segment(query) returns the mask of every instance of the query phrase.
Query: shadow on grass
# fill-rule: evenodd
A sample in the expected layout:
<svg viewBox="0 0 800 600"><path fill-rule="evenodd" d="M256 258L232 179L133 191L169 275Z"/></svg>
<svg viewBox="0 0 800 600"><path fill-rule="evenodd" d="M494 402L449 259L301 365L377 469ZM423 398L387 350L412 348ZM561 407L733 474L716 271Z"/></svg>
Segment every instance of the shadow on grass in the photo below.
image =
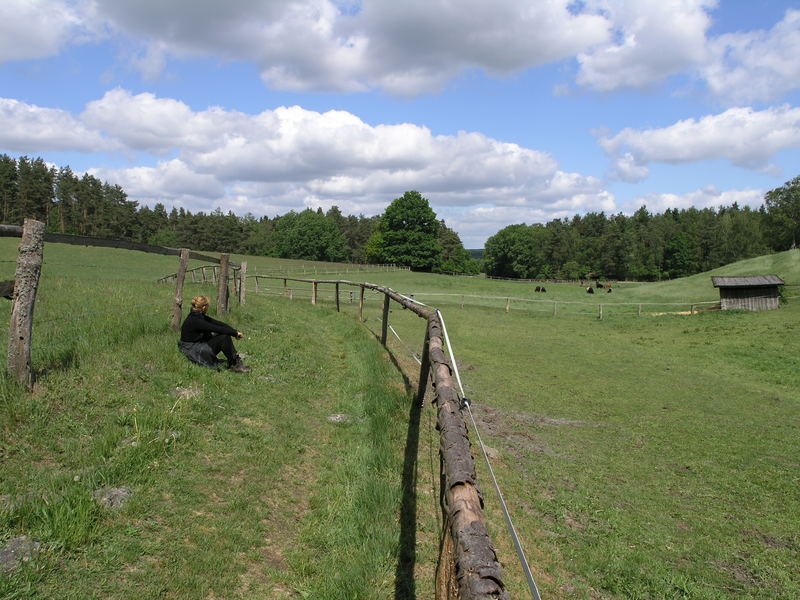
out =
<svg viewBox="0 0 800 600"><path fill-rule="evenodd" d="M407 397L411 398L405 447L402 480L402 496L400 510L400 525L399 550L395 578L395 600L416 600L415 580L416 552L417 502L416 492L417 486L417 459L419 443L419 432L422 403L418 401L416 386L411 382L392 352L387 348L390 359L402 376Z"/></svg>

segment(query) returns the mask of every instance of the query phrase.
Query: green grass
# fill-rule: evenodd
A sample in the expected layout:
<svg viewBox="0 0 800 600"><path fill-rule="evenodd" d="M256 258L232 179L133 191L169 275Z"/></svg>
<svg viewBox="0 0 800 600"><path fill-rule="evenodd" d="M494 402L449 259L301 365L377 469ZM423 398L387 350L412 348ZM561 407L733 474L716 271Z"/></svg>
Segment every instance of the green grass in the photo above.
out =
<svg viewBox="0 0 800 600"><path fill-rule="evenodd" d="M392 596L400 530L397 516L402 494L403 455L409 399L392 364L373 336L350 317L267 296L254 297L226 318L249 335L237 344L255 370L250 376L206 370L191 364L175 349L176 336L168 327L173 288L151 283L175 264L175 259L118 251L108 261L104 251L49 245L45 254L59 257L59 270L45 263L35 317L33 364L39 375L33 394L26 395L5 380L0 390L0 453L3 463L0 492L8 497L0 514L0 541L23 533L44 544L35 560L0 578L0 598L172 597L177 598L244 598L267 597L376 598ZM118 512L102 508L91 498L94 489L123 485L133 490L132 499ZM328 422L328 415L347 413L348 423ZM68 261L78 258L82 264L71 272ZM195 284L184 295L209 289Z"/></svg>
<svg viewBox="0 0 800 600"><path fill-rule="evenodd" d="M249 290L247 304L225 318L250 335L239 346L255 369L249 377L200 369L179 356L168 324L173 287L152 282L175 269L177 258L114 250L47 245L34 331L34 366L40 374L33 394L26 396L5 380L0 387L0 493L14 497L12 508L0 511L0 540L25 533L45 544L38 558L0 580L0 598L168 597L179 598L430 598L439 534L437 435L430 406L414 413L395 360L413 388L418 367L409 354L421 348L425 324L411 312L393 308L389 358L374 338L380 327L381 298L368 292L363 326L355 322L356 307L343 296L342 315L332 311L331 286L321 286L320 306L310 306L308 284L293 284L295 301L279 296L282 280L258 295ZM500 454L493 464L544 598L800 598L800 393L799 301L765 313L721 312L636 318L635 303L690 303L719 298L707 274L670 282L616 285L613 293L588 296L578 285L548 285L547 302L505 304L506 297L542 300L530 284L410 272L342 273L343 278L383 284L442 308L462 378L485 442ZM527 597L525 582L483 465L478 464L489 522L512 597ZM779 274L792 284L800 281L798 250L729 265L714 274ZM100 486L131 486L133 498L118 513L97 507L90 494ZM249 273L282 267L302 276L303 265L248 257ZM0 239L0 250L11 261L17 241ZM349 414L348 423L330 423L327 415ZM177 397L174 388L195 389L195 396ZM189 285L214 297L213 286ZM8 318L8 302L0 305L0 317ZM553 316L552 299L564 303ZM2 267L13 277L13 262Z"/></svg>

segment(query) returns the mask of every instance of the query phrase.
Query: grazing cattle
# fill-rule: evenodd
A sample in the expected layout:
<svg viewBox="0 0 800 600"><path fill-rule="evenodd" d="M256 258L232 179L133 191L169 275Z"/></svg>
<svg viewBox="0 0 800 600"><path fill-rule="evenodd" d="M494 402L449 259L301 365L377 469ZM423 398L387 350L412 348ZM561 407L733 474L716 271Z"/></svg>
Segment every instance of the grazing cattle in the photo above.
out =
<svg viewBox="0 0 800 600"><path fill-rule="evenodd" d="M607 293L612 293L612 288L608 288L607 291Z"/></svg>
<svg viewBox="0 0 800 600"><path fill-rule="evenodd" d="M544 286L542 286L540 291L542 292L540 293L546 293L546 290Z"/></svg>
<svg viewBox="0 0 800 600"><path fill-rule="evenodd" d="M594 290L591 286L587 286L586 291L589 294L594 294Z"/></svg>
<svg viewBox="0 0 800 600"><path fill-rule="evenodd" d="M540 286L536 286L535 288L535 292L537 292L537 293L541 291L541 287Z"/></svg>
<svg viewBox="0 0 800 600"><path fill-rule="evenodd" d="M598 281L596 281L596 288L600 289L604 287L604 285Z"/></svg>

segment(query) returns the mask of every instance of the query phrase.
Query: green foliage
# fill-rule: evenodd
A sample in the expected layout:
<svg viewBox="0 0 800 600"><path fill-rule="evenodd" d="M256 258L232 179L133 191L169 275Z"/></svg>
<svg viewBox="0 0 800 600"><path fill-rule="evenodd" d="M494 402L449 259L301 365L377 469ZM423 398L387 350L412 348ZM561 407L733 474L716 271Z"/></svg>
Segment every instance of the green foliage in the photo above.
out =
<svg viewBox="0 0 800 600"><path fill-rule="evenodd" d="M792 192L773 193L773 206L769 212L740 208L735 204L717 209L669 209L660 215L652 215L643 206L630 217L621 214L607 216L603 213L589 213L569 221L557 219L545 225L513 225L505 228L487 240L486 249L488 259L485 266L487 275L523 278L545 277L574 278L592 277L616 280L654 280L687 276L768 252L773 239L771 231L780 230L786 232L791 218L773 216L792 203L788 200L777 201L791 196ZM787 247L793 242L788 238L783 244ZM768 223L781 223L769 229Z"/></svg>
<svg viewBox="0 0 800 600"><path fill-rule="evenodd" d="M768 227L770 231L770 239L772 248L776 250L784 250L797 247L798 240L800 240L800 175L780 187L767 192L765 202L768 213Z"/></svg>
<svg viewBox="0 0 800 600"><path fill-rule="evenodd" d="M378 236L373 234L368 244L369 249L367 257L370 262L391 263L410 267L414 270L423 271L431 271L439 265L442 249L438 239L440 225L427 200L415 191L408 191L401 197L394 200L387 208L380 220L377 230Z"/></svg>
<svg viewBox="0 0 800 600"><path fill-rule="evenodd" d="M278 257L335 262L344 260L346 256L346 239L335 222L319 212L308 209L300 213L290 212L278 219L273 233L275 253Z"/></svg>

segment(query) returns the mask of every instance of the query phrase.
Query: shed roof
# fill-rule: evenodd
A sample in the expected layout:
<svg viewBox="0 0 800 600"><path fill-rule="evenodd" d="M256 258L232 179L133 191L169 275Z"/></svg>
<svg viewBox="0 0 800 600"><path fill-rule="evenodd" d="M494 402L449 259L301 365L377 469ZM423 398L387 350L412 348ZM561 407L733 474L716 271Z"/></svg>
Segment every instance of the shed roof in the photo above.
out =
<svg viewBox="0 0 800 600"><path fill-rule="evenodd" d="M758 276L719 277L712 277L712 282L714 287L759 287L783 285L785 283L778 275L760 275Z"/></svg>

